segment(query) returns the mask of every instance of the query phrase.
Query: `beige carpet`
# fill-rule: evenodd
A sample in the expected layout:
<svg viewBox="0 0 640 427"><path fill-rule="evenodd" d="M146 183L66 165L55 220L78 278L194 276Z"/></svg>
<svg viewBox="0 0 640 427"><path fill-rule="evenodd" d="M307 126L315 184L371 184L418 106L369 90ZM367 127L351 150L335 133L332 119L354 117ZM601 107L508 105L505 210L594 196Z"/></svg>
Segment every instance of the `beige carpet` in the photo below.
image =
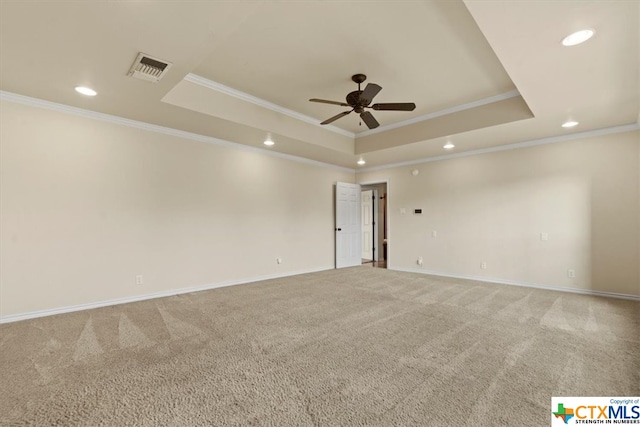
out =
<svg viewBox="0 0 640 427"><path fill-rule="evenodd" d="M640 303L636 302L425 276L364 267L329 271L2 325L0 329L0 425L167 426L315 426L549 426L552 396L640 395Z"/></svg>

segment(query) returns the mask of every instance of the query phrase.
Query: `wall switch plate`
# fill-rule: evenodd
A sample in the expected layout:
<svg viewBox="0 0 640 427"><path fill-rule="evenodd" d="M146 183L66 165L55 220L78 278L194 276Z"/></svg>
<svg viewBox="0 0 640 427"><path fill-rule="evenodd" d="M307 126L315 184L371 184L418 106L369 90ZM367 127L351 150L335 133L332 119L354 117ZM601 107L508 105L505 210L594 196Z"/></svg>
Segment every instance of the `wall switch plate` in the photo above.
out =
<svg viewBox="0 0 640 427"><path fill-rule="evenodd" d="M136 283L136 285L142 285L143 283L143 275L136 275L135 279Z"/></svg>
<svg viewBox="0 0 640 427"><path fill-rule="evenodd" d="M432 237L435 238L437 237L437 231L435 230L433 230L431 234Z"/></svg>
<svg viewBox="0 0 640 427"><path fill-rule="evenodd" d="M545 232L542 232L540 235L540 240L543 241L548 241L549 239L549 234Z"/></svg>
<svg viewBox="0 0 640 427"><path fill-rule="evenodd" d="M576 277L575 272L575 270L573 269L568 269L567 272L567 276L570 278L574 278Z"/></svg>
<svg viewBox="0 0 640 427"><path fill-rule="evenodd" d="M487 269L487 264L486 262L482 262L481 265L481 269Z"/></svg>
<svg viewBox="0 0 640 427"><path fill-rule="evenodd" d="M402 214L406 214L406 208L400 208L400 213Z"/></svg>

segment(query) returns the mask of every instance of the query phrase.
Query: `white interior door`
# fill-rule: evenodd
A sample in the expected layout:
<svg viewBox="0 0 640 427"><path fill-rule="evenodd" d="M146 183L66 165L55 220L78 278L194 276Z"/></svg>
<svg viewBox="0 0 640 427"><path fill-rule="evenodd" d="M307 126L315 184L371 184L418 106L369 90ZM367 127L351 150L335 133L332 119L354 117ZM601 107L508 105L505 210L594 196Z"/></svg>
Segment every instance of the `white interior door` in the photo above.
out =
<svg viewBox="0 0 640 427"><path fill-rule="evenodd" d="M373 191L371 190L361 191L361 221L362 233L361 231L362 239L362 253L361 258L364 260L373 260L374 252L374 243L373 236L374 227L373 220Z"/></svg>
<svg viewBox="0 0 640 427"><path fill-rule="evenodd" d="M335 222L336 244L336 268L340 268L361 265L361 190L360 185L338 182L336 186L336 218Z"/></svg>

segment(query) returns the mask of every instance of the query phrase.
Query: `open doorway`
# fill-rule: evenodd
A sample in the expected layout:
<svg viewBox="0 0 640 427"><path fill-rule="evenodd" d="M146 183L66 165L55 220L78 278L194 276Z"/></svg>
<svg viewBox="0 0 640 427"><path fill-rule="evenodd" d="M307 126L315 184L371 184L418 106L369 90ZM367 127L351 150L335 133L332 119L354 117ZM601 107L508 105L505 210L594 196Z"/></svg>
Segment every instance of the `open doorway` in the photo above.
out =
<svg viewBox="0 0 640 427"><path fill-rule="evenodd" d="M362 231L361 235L362 241L362 264L369 265L373 267L383 268L387 267L388 252L387 241L388 230L387 221L387 182L382 183L366 184L361 185L361 219Z"/></svg>

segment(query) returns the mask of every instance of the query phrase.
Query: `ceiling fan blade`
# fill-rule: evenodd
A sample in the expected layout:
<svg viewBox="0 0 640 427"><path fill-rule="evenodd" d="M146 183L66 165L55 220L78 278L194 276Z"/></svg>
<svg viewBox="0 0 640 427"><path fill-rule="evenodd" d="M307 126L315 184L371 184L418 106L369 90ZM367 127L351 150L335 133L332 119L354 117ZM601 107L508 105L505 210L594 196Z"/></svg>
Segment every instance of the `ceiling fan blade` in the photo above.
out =
<svg viewBox="0 0 640 427"><path fill-rule="evenodd" d="M333 101L320 99L312 98L314 99L309 99L309 101L314 102L330 104L344 106L349 107L349 104L342 102Z"/></svg>
<svg viewBox="0 0 640 427"><path fill-rule="evenodd" d="M373 99L382 89L382 87L378 85L373 83L369 83L365 88L360 95L360 99L363 104L364 104L363 100L366 100L366 104L364 105L368 105Z"/></svg>
<svg viewBox="0 0 640 427"><path fill-rule="evenodd" d="M321 125L325 125L331 123L336 120L345 116L351 113L354 110L349 110L351 111L346 111L338 114L322 122Z"/></svg>
<svg viewBox="0 0 640 427"><path fill-rule="evenodd" d="M360 114L361 119L363 120L369 129L373 129L378 127L380 125L379 124L372 114L369 112L364 112Z"/></svg>
<svg viewBox="0 0 640 427"><path fill-rule="evenodd" d="M415 103L378 103L371 106L374 110L384 110L405 111L413 111L416 107Z"/></svg>

